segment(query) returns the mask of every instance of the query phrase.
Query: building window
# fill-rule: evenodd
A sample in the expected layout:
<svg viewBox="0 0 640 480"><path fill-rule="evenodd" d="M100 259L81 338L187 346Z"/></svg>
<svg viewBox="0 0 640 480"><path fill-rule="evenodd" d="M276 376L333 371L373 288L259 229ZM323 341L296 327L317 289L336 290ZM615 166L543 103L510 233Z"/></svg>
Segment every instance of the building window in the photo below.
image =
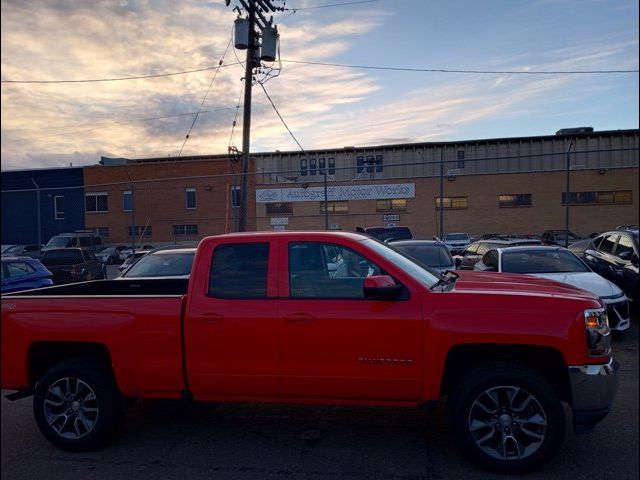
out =
<svg viewBox="0 0 640 480"><path fill-rule="evenodd" d="M532 205L532 194L499 194L499 207L502 208L531 207Z"/></svg>
<svg viewBox="0 0 640 480"><path fill-rule="evenodd" d="M104 212L108 212L108 194L101 192L99 193L85 193L85 210L87 213Z"/></svg>
<svg viewBox="0 0 640 480"><path fill-rule="evenodd" d="M109 236L109 227L95 227L93 230L96 234L97 235L103 238L108 238Z"/></svg>
<svg viewBox="0 0 640 480"><path fill-rule="evenodd" d="M186 224L184 225L172 225L172 231L173 235L194 235L198 234L198 224Z"/></svg>
<svg viewBox="0 0 640 480"><path fill-rule="evenodd" d="M320 202L320 213L324 213L327 211L331 213L349 213L349 208L348 201L336 201L332 202L327 202L325 205L325 202Z"/></svg>
<svg viewBox="0 0 640 480"><path fill-rule="evenodd" d="M321 158L318 160L319 166L319 173L320 175L324 175L325 173L326 163L325 158Z"/></svg>
<svg viewBox="0 0 640 480"><path fill-rule="evenodd" d="M375 157L376 173L380 173L383 172L383 155L376 155Z"/></svg>
<svg viewBox="0 0 640 480"><path fill-rule="evenodd" d="M468 209L468 197L464 196L460 197L442 197L444 198L436 197L435 202L436 209Z"/></svg>
<svg viewBox="0 0 640 480"><path fill-rule="evenodd" d="M307 160L305 159L300 159L300 172L301 176L307 176Z"/></svg>
<svg viewBox="0 0 640 480"><path fill-rule="evenodd" d="M373 166L375 163L375 157L372 155L368 155L366 158L366 171L369 173L373 172Z"/></svg>
<svg viewBox="0 0 640 480"><path fill-rule="evenodd" d="M603 191L581 192L570 192L569 201L570 205L596 205L619 204L632 204L632 190L624 190L622 191ZM566 206L566 193L562 193L562 204Z"/></svg>
<svg viewBox="0 0 640 480"><path fill-rule="evenodd" d="M376 201L376 211L381 212L398 211L405 212L407 209L407 199L382 199Z"/></svg>
<svg viewBox="0 0 640 480"><path fill-rule="evenodd" d="M457 169L461 169L465 168L465 151L463 150L458 150L457 153Z"/></svg>
<svg viewBox="0 0 640 480"><path fill-rule="evenodd" d="M316 159L310 159L309 162L309 174L313 176L314 175L316 175L317 171L316 172L317 167L317 163Z"/></svg>
<svg viewBox="0 0 640 480"><path fill-rule="evenodd" d="M266 215L279 214L293 214L293 203L266 203Z"/></svg>
<svg viewBox="0 0 640 480"><path fill-rule="evenodd" d="M64 196L55 196L53 197L54 207L54 218L57 220L64 220Z"/></svg>
<svg viewBox="0 0 640 480"><path fill-rule="evenodd" d="M185 188L186 209L196 209L197 207L197 195L196 188L191 187L193 188Z"/></svg>
<svg viewBox="0 0 640 480"><path fill-rule="evenodd" d="M129 237L135 236L136 237L141 237L143 236L148 237L152 236L152 228L149 224L149 226L133 226L135 227L130 226L126 227Z"/></svg>
<svg viewBox="0 0 640 480"><path fill-rule="evenodd" d="M328 174L331 175L335 175L335 158L328 158Z"/></svg>
<svg viewBox="0 0 640 480"><path fill-rule="evenodd" d="M133 196L132 191L123 191L122 196L122 205L123 211L128 212L132 211L133 209Z"/></svg>
<svg viewBox="0 0 640 480"><path fill-rule="evenodd" d="M240 207L241 193L241 187L236 186L232 186L234 187L231 187L231 192L232 208L238 208Z"/></svg>
<svg viewBox="0 0 640 480"><path fill-rule="evenodd" d="M358 156L356 157L357 169L357 173L359 174L363 172L364 170L364 156Z"/></svg>

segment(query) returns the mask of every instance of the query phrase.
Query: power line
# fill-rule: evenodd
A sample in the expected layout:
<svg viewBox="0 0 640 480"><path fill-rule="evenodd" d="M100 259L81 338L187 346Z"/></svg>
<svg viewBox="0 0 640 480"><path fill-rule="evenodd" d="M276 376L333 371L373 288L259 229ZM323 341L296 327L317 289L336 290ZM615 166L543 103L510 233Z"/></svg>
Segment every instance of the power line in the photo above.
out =
<svg viewBox="0 0 640 480"><path fill-rule="evenodd" d="M224 52L218 64L218 68L216 69L211 81L202 100L198 111L194 117L192 122L189 128L179 152L177 157L181 156L184 147L190 136L192 130L195 124L204 104L212 86L223 63L225 57L231 44L232 39L230 39Z"/></svg>
<svg viewBox="0 0 640 480"><path fill-rule="evenodd" d="M244 83L241 83L241 87L238 99L238 101L236 105L236 110L232 126L228 147L231 147L234 142L233 141L233 137L235 128L237 123L237 119L239 112L240 105L242 97L244 90Z"/></svg>
<svg viewBox="0 0 640 480"><path fill-rule="evenodd" d="M273 102L271 98L267 92L263 84L259 83L263 90L266 96L274 109L276 113L287 130L302 152L306 152L302 146L290 129L279 112L277 108Z"/></svg>
<svg viewBox="0 0 640 480"><path fill-rule="evenodd" d="M322 62L317 62L283 59L282 62L297 64L362 69L416 72L439 73L479 74L510 74L533 75L559 75L564 74L568 75L575 74L608 74L631 73L638 73L639 69L593 70L576 70L522 71L474 70L437 69L401 67L391 67L367 65L357 65Z"/></svg>
<svg viewBox="0 0 640 480"><path fill-rule="evenodd" d="M127 121L119 122L114 121L96 122L57 126L53 127L31 128L22 128L1 130L0 133L9 134L16 132L27 131L39 131L72 128L101 125L121 125L165 119L184 116L194 115L198 112L188 112L186 113L175 114L164 116L150 117L144 118L132 119ZM200 113L208 113L236 108L234 107L220 107L209 110L200 111Z"/></svg>
<svg viewBox="0 0 640 480"><path fill-rule="evenodd" d="M307 10L323 8L334 7L346 6L360 4L372 3L382 1L380 0L361 0L357 1L354 1L342 3L330 4L319 5L310 7L290 8L286 8L283 10L293 10L294 12L298 10Z"/></svg>
<svg viewBox="0 0 640 480"><path fill-rule="evenodd" d="M140 76L134 76L110 78L89 79L73 80L68 79L58 80L1 80L1 83L24 84L51 84L74 83L86 83L105 82L120 81L145 79L165 77L202 72L221 68L225 68L238 64L236 63L230 63L223 66L218 65L196 69L174 72Z"/></svg>

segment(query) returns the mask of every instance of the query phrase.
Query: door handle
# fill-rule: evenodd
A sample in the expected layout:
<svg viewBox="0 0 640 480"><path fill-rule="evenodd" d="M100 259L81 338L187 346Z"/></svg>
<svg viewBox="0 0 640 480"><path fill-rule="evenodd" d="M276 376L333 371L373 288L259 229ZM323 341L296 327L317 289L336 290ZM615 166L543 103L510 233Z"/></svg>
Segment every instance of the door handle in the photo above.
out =
<svg viewBox="0 0 640 480"><path fill-rule="evenodd" d="M285 321L292 322L309 322L315 319L315 316L312 315L307 313L297 313L289 315L283 317Z"/></svg>
<svg viewBox="0 0 640 480"><path fill-rule="evenodd" d="M208 323L210 324L219 323L225 318L221 315L216 313L206 313L198 316L203 323Z"/></svg>

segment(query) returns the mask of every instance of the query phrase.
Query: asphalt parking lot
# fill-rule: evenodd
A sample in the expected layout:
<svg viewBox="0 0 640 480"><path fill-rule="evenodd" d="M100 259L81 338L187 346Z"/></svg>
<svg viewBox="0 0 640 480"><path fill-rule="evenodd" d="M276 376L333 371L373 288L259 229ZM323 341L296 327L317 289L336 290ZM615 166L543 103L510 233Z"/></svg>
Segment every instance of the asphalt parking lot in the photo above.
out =
<svg viewBox="0 0 640 480"><path fill-rule="evenodd" d="M3 479L67 478L73 475L85 479L170 478L261 479L386 479L395 480L432 479L488 479L501 477L483 471L468 463L459 453L448 433L442 407L434 412L395 408L292 406L257 404L207 404L186 408L178 402L141 400L129 413L119 432L108 446L98 451L78 454L61 451L50 445L40 434L32 417L30 398L10 402L2 397L1 472ZM575 436L569 430L560 454L550 463L523 478L532 479L637 479L639 468L638 322L634 321L631 330L615 341L615 352L622 364L620 389L611 413L592 434Z"/></svg>

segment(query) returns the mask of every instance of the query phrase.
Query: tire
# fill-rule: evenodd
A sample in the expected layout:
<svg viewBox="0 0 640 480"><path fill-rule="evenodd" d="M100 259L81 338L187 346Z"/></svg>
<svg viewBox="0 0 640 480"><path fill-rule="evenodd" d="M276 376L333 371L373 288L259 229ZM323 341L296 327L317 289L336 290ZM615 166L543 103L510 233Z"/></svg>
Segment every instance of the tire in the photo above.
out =
<svg viewBox="0 0 640 480"><path fill-rule="evenodd" d="M36 383L33 400L33 409L36 422L43 435L54 445L64 450L80 452L94 450L106 442L119 423L122 401L110 371L106 366L94 360L86 358L76 358L61 362L46 372Z"/></svg>
<svg viewBox="0 0 640 480"><path fill-rule="evenodd" d="M523 473L537 468L557 453L563 441L565 429L565 417L563 407L555 391L547 381L534 371L518 364L505 362L487 362L464 374L451 394L448 405L448 414L451 430L460 449L470 460L491 471L502 473Z"/></svg>

